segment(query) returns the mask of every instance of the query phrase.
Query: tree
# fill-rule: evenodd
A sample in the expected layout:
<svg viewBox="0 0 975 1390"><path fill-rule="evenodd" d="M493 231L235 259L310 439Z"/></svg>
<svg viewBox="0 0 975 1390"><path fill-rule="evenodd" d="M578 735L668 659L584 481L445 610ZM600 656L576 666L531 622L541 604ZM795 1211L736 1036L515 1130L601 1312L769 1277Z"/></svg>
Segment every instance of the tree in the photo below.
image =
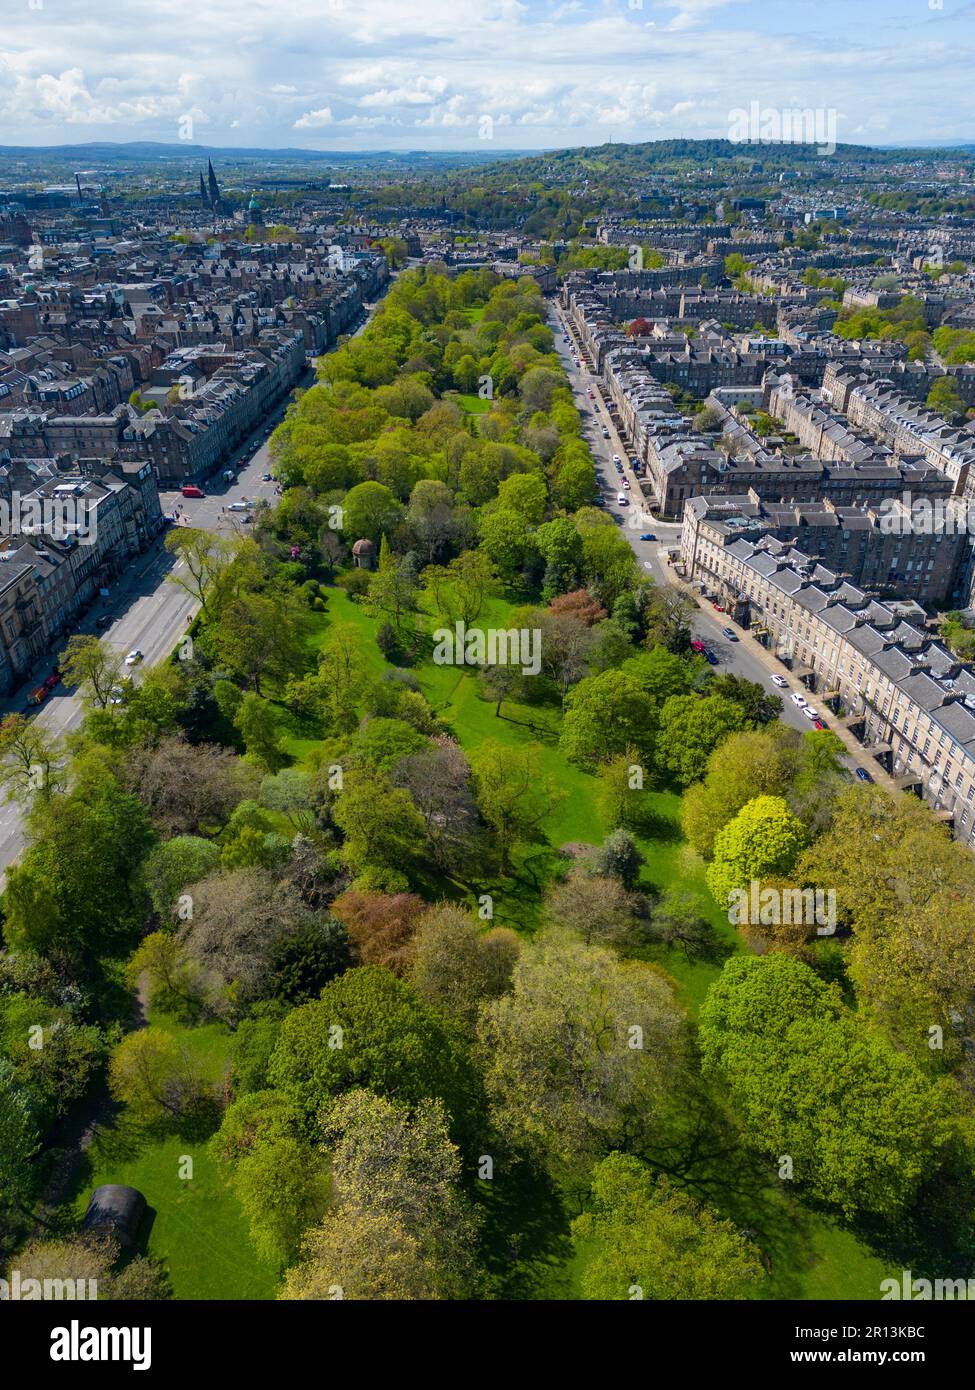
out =
<svg viewBox="0 0 975 1390"><path fill-rule="evenodd" d="M177 899L186 886L207 876L219 866L221 849L214 842L195 835L178 835L156 846L146 859L143 874L154 910L165 920L172 920Z"/></svg>
<svg viewBox="0 0 975 1390"><path fill-rule="evenodd" d="M946 1082L928 1085L913 1060L895 1050L844 1006L837 987L826 983L809 966L782 953L762 957L738 955L729 960L707 996L698 1021L704 1073L721 1078L741 1119L746 1142L779 1164L789 1158L792 1177L815 1197L838 1207L850 1218L863 1211L891 1220L911 1205L920 1182L936 1164L950 1132L950 1105Z"/></svg>
<svg viewBox="0 0 975 1390"><path fill-rule="evenodd" d="M503 1135L541 1160L556 1174L576 1176L604 1152L623 1143L634 1144L651 1136L661 1104L675 1076L682 1048L683 1020L672 990L662 974L639 962L622 964L609 950L547 935L523 950L514 970L511 991L484 1006L477 1034L494 1121Z"/></svg>
<svg viewBox="0 0 975 1390"><path fill-rule="evenodd" d="M19 861L8 869L4 897L6 941L16 950L30 949L43 956L61 953L81 973L93 971L102 954L127 950L130 937L144 920L145 896L136 870L155 839L141 802L121 789L112 776L99 767L75 763L75 778L70 792L52 798L32 826L32 840Z"/></svg>
<svg viewBox="0 0 975 1390"><path fill-rule="evenodd" d="M280 942L308 925L314 916L288 882L276 882L264 868L247 867L212 875L186 889L191 914L181 927L179 938L186 951L205 973L212 1008L232 1014L269 991L273 956Z"/></svg>
<svg viewBox="0 0 975 1390"><path fill-rule="evenodd" d="M488 555L481 551L466 551L445 566L430 566L423 572L422 579L433 600L437 613L441 620L449 625L462 622L469 626L476 622L487 598L497 585L494 567Z"/></svg>
<svg viewBox="0 0 975 1390"><path fill-rule="evenodd" d="M116 691L123 677L122 657L104 642L93 636L76 634L69 639L67 646L58 659L62 678L66 685L79 687L86 703L93 708L106 709L116 696Z"/></svg>
<svg viewBox="0 0 975 1390"><path fill-rule="evenodd" d="M6 1057L0 1057L0 1210L10 1206L22 1208L30 1195L33 1178L30 1162L36 1152L40 1137L32 1117L26 1092L17 1080L14 1066Z"/></svg>
<svg viewBox="0 0 975 1390"><path fill-rule="evenodd" d="M511 929L497 928L484 931L469 912L454 904L442 903L422 914L417 924L410 967L410 980L419 995L429 1004L460 1020L472 1030L482 1001L501 996L509 988L512 972L520 950L519 938Z"/></svg>
<svg viewBox="0 0 975 1390"><path fill-rule="evenodd" d="M134 750L125 765L126 785L142 802L157 830L164 836L192 835L205 830L212 832L225 823L237 805L256 789L257 773L230 750L211 743L192 744L181 735L164 737L154 748Z"/></svg>
<svg viewBox="0 0 975 1390"><path fill-rule="evenodd" d="M564 881L553 886L546 895L545 916L551 924L564 928L588 945L619 945L632 936L636 925L635 904L619 879L604 877L575 868Z"/></svg>
<svg viewBox="0 0 975 1390"><path fill-rule="evenodd" d="M321 1217L328 1198L329 1184L321 1163L311 1146L292 1137L279 1137L262 1143L240 1159L233 1177L233 1186L249 1225L252 1243L261 1257L277 1265L282 1265L296 1257L303 1234Z"/></svg>
<svg viewBox="0 0 975 1390"><path fill-rule="evenodd" d="M413 1106L427 1097L442 1099L456 1138L465 1132L480 1103L477 1078L458 1029L420 999L413 989L380 966L363 966L350 970L324 987L320 998L291 1011L284 1018L269 1070L271 1083L286 1093L310 1120L343 1092L363 1086Z"/></svg>
<svg viewBox="0 0 975 1390"><path fill-rule="evenodd" d="M480 523L480 546L502 580L513 584L525 570L536 552L533 529L527 519L516 510L501 508L482 517Z"/></svg>
<svg viewBox="0 0 975 1390"><path fill-rule="evenodd" d="M400 1297L461 1298L472 1296L477 1278L472 1258L477 1236L477 1221L458 1189L461 1167L459 1152L450 1140L445 1112L439 1101L423 1100L413 1110L365 1090L353 1090L334 1103L325 1118L324 1135L331 1148L335 1210L308 1240L306 1263L288 1277L285 1296L312 1297L337 1281L344 1298L388 1297L388 1277ZM373 1258L363 1258L365 1251L336 1264L338 1226L367 1237ZM376 1261L376 1236L385 1258ZM403 1284L403 1255L410 1275ZM378 1215L378 1227L370 1221Z"/></svg>
<svg viewBox="0 0 975 1390"><path fill-rule="evenodd" d="M565 717L560 738L560 747L571 762L590 768L631 747L636 749L643 760L649 761L652 756L658 720L656 706L636 677L621 670L608 670L581 680L567 695Z"/></svg>
<svg viewBox="0 0 975 1390"><path fill-rule="evenodd" d="M483 818L493 831L501 857L503 872L510 872L512 851L517 844L537 842L543 821L565 795L541 769L539 746L534 744L511 746L489 738L477 746L472 762L477 806Z"/></svg>
<svg viewBox="0 0 975 1390"><path fill-rule="evenodd" d="M537 624L541 634L541 666L544 673L553 683L559 694L564 715L569 689L582 678L586 671L586 662L596 640L592 626L574 613L542 609L533 611L532 621Z"/></svg>
<svg viewBox="0 0 975 1390"><path fill-rule="evenodd" d="M296 833L309 834L316 828L317 798L311 774L299 768L284 768L274 774L270 774L263 779L260 786L259 799L262 806L285 817Z"/></svg>
<svg viewBox="0 0 975 1390"><path fill-rule="evenodd" d="M255 692L247 692L240 703L234 721L244 741L248 754L262 767L271 772L279 770L287 756L283 748L277 715L272 704Z"/></svg>
<svg viewBox="0 0 975 1390"><path fill-rule="evenodd" d="M177 563L167 576L169 580L189 594L200 606L205 617L211 616L208 601L212 591L233 557L233 547L228 541L209 531L190 527L174 527L166 536L165 545L168 552L176 557Z"/></svg>
<svg viewBox="0 0 975 1390"><path fill-rule="evenodd" d="M315 918L301 926L294 932L278 940L272 947L270 961L272 974L271 988L275 997L293 1004L303 1003L318 996L326 983L340 974L352 964L352 950L348 934L342 924L329 918Z"/></svg>
<svg viewBox="0 0 975 1390"><path fill-rule="evenodd" d="M582 1260L581 1287L586 1299L631 1300L637 1288L644 1299L683 1300L719 1300L746 1296L747 1287L763 1277L757 1251L730 1220L719 1217L711 1208L652 1174L637 1158L616 1152L603 1159L594 1169L592 1183L593 1209L572 1221L572 1233Z"/></svg>
<svg viewBox="0 0 975 1390"><path fill-rule="evenodd" d="M732 889L746 889L751 882L774 876L787 876L793 869L805 844L805 831L782 797L762 796L749 801L735 817L716 834L714 842L714 859L705 872L707 883L718 905L726 909Z"/></svg>
<svg viewBox="0 0 975 1390"><path fill-rule="evenodd" d="M273 595L246 593L227 599L220 607L219 615L208 627L208 637L219 660L229 672L260 695L263 681L280 686L288 677L302 671L305 659L305 635L308 629L308 610L294 592Z"/></svg>
<svg viewBox="0 0 975 1390"><path fill-rule="evenodd" d="M672 884L662 895L653 908L649 935L669 946L681 948L687 960L712 958L715 948L715 935L705 913L705 906L696 894Z"/></svg>
<svg viewBox="0 0 975 1390"><path fill-rule="evenodd" d="M725 671L713 677L708 686L707 693L710 697L719 696L739 706L743 717L743 728L760 728L775 721L782 713L783 703L780 697L769 694L760 684Z"/></svg>
<svg viewBox="0 0 975 1390"><path fill-rule="evenodd" d="M950 423L955 423L964 419L966 411L966 404L958 389L956 381L950 376L941 376L933 382L926 401L928 408L940 414Z"/></svg>
<svg viewBox="0 0 975 1390"><path fill-rule="evenodd" d="M149 1005L175 1017L193 1022L199 1015L204 1000L198 965L189 958L174 934L158 930L145 937L131 959L127 971L130 982L137 986L143 974L147 977Z"/></svg>
<svg viewBox="0 0 975 1390"><path fill-rule="evenodd" d="M336 898L332 905L333 914L344 926L362 964L380 964L401 975L408 974L412 952L412 940L419 918L425 910L424 901L415 894L407 893L390 894L349 890Z"/></svg>
<svg viewBox="0 0 975 1390"><path fill-rule="evenodd" d="M769 731L743 731L732 734L715 748L708 759L705 779L688 787L682 799L680 815L683 831L696 851L706 858L712 857L715 835L751 800L760 795L784 796L792 780L796 763L796 755L791 733L786 735L776 728Z"/></svg>
<svg viewBox="0 0 975 1390"><path fill-rule="evenodd" d="M593 856L593 867L597 874L616 879L628 890L632 890L636 885L644 860L632 835L626 829L618 828L609 835Z"/></svg>
<svg viewBox="0 0 975 1390"><path fill-rule="evenodd" d="M8 799L17 799L28 802L36 795L45 801L62 785L59 748L37 719L29 719L20 714L9 714L0 721L0 784L7 788Z"/></svg>
<svg viewBox="0 0 975 1390"><path fill-rule="evenodd" d="M384 773L357 769L345 777L343 789L334 804L333 817L344 837L343 856L352 871L359 872L370 865L401 871L404 865L411 862L422 845L424 836L424 822L406 790L395 786Z"/></svg>
<svg viewBox="0 0 975 1390"><path fill-rule="evenodd" d="M349 540L368 539L378 546L383 535L388 535L394 532L403 515L403 508L389 488L378 482L368 481L357 484L347 492L343 501L342 531Z"/></svg>
<svg viewBox="0 0 975 1390"><path fill-rule="evenodd" d="M391 780L408 793L424 822L427 844L438 867L443 870L456 868L469 850L478 827L478 814L473 792L471 768L461 748L447 737L440 737L433 746L401 758L392 770Z"/></svg>
<svg viewBox="0 0 975 1390"><path fill-rule="evenodd" d="M195 1068L190 1056L171 1034L157 1027L151 1026L126 1035L113 1051L109 1065L109 1085L114 1098L127 1106L138 1121L150 1125L162 1124L177 1128L202 1110L212 1097L212 1092Z"/></svg>
<svg viewBox="0 0 975 1390"><path fill-rule="evenodd" d="M498 505L500 510L515 513L531 526L538 526L544 518L548 500L548 491L543 473L533 471L526 473L516 473L501 481L498 492Z"/></svg>
<svg viewBox="0 0 975 1390"><path fill-rule="evenodd" d="M700 696L687 695L670 697L663 705L656 745L656 756L659 764L671 772L678 784L683 787L703 776L710 753L730 734L738 731L746 721L741 706L719 695Z"/></svg>

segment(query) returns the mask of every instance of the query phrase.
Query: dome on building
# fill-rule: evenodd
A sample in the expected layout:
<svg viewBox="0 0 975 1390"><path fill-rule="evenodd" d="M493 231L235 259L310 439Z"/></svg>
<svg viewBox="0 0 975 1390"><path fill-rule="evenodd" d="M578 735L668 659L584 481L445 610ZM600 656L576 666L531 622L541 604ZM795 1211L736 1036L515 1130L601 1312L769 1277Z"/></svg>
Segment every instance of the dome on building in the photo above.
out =
<svg viewBox="0 0 975 1390"><path fill-rule="evenodd" d="M352 552L354 556L359 557L371 554L374 548L371 540L367 538L361 538L354 543L352 547Z"/></svg>

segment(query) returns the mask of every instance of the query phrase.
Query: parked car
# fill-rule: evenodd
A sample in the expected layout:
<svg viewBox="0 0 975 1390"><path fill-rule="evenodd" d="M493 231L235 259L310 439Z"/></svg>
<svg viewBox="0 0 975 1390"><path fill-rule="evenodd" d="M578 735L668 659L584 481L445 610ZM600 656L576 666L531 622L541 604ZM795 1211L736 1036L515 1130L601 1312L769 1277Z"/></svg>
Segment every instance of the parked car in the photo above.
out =
<svg viewBox="0 0 975 1390"><path fill-rule="evenodd" d="M186 485L181 490L183 497L190 498L203 498L205 495L203 489L196 485Z"/></svg>
<svg viewBox="0 0 975 1390"><path fill-rule="evenodd" d="M622 506L627 505L628 501L626 494L621 490L617 495L617 503Z"/></svg>
<svg viewBox="0 0 975 1390"><path fill-rule="evenodd" d="M870 773L866 770L858 766L855 770L855 775L857 779L863 782L871 783L873 779Z"/></svg>
<svg viewBox="0 0 975 1390"><path fill-rule="evenodd" d="M700 639L692 639L690 645L692 650L700 654L704 654L705 650L705 645Z"/></svg>
<svg viewBox="0 0 975 1390"><path fill-rule="evenodd" d="M705 646L703 654L710 665L715 665L719 664L718 658L714 652L710 647Z"/></svg>
<svg viewBox="0 0 975 1390"><path fill-rule="evenodd" d="M807 703L804 697L797 692L794 692L791 697L793 703L800 708L806 707Z"/></svg>
<svg viewBox="0 0 975 1390"><path fill-rule="evenodd" d="M249 504L245 501L236 501L229 504L227 510L230 511L236 512L249 510Z"/></svg>
<svg viewBox="0 0 975 1390"><path fill-rule="evenodd" d="M827 730L828 726L822 719L816 719L814 722L814 728L818 731L823 731Z"/></svg>
<svg viewBox="0 0 975 1390"><path fill-rule="evenodd" d="M144 659L144 653L139 649L132 649L125 658L125 664L128 666L133 666L141 663Z"/></svg>
<svg viewBox="0 0 975 1390"><path fill-rule="evenodd" d="M780 688L787 688L787 681L780 675L776 674L772 674L770 678L772 683Z"/></svg>
<svg viewBox="0 0 975 1390"><path fill-rule="evenodd" d="M652 542L657 540L655 533L642 533L639 538L641 541Z"/></svg>
<svg viewBox="0 0 975 1390"><path fill-rule="evenodd" d="M262 481L267 482L273 480L273 475L269 472L265 472L262 476Z"/></svg>
<svg viewBox="0 0 975 1390"><path fill-rule="evenodd" d="M807 704L802 709L802 715L811 721L819 721L819 715L815 708Z"/></svg>
<svg viewBox="0 0 975 1390"><path fill-rule="evenodd" d="M112 621L112 616L108 614L101 614L96 620L95 625L97 629L103 629L109 626Z"/></svg>
<svg viewBox="0 0 975 1390"><path fill-rule="evenodd" d="M612 457L612 460L615 465L621 465L622 461L619 455L614 453Z"/></svg>
<svg viewBox="0 0 975 1390"><path fill-rule="evenodd" d="M726 638L727 640L735 642L738 641L737 633L730 627L727 626L722 628L722 633Z"/></svg>
<svg viewBox="0 0 975 1390"><path fill-rule="evenodd" d="M603 426L602 429L602 435L605 439L609 437L609 431L607 427Z"/></svg>
<svg viewBox="0 0 975 1390"><path fill-rule="evenodd" d="M622 481L622 485L624 489L629 490L631 485L628 479L624 477Z"/></svg>

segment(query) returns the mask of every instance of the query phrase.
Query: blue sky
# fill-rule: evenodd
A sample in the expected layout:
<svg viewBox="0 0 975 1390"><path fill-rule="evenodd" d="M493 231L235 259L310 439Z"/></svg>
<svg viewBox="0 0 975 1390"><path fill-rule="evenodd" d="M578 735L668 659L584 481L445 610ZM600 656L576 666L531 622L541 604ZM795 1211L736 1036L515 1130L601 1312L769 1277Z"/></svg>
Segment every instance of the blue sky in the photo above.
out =
<svg viewBox="0 0 975 1390"><path fill-rule="evenodd" d="M191 140L207 144L330 149L524 149L673 137L726 137L734 108L819 108L835 113L838 140L879 144L975 141L975 0L688 0L422 0L414 6L407 0L6 0L0 37L0 143L33 145L101 139Z"/></svg>

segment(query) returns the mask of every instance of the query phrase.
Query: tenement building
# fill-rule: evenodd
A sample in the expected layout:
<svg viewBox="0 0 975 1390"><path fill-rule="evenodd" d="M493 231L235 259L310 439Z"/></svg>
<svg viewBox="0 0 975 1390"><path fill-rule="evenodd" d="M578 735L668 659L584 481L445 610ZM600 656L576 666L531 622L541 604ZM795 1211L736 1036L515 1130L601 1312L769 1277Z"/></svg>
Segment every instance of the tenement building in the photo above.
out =
<svg viewBox="0 0 975 1390"><path fill-rule="evenodd" d="M971 844L975 828L975 671L904 614L915 606L884 603L808 555L779 540L764 536L757 543L741 538L721 548L716 570L705 569L701 553L682 555L683 572L723 599L735 618L789 666L826 707L832 709L893 776L925 798L964 841Z"/></svg>

